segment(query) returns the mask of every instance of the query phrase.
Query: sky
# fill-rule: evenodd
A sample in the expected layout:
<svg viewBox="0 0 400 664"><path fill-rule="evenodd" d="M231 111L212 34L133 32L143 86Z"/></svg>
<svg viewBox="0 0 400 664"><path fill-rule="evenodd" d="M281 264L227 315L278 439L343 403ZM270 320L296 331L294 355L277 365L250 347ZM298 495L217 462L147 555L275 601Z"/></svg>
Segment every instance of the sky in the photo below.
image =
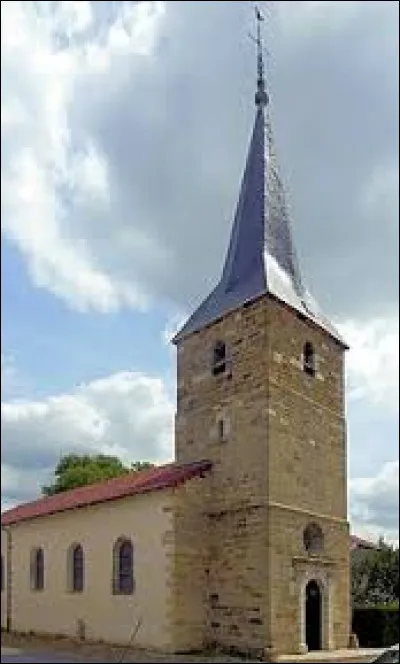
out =
<svg viewBox="0 0 400 664"><path fill-rule="evenodd" d="M147 460L162 462L173 458L175 395L175 351L169 340L173 332L215 284L222 267L254 117L255 47L249 36L255 25L250 2L6 2L2 3L1 42L1 241L2 509L36 497L62 454L96 452L119 455L124 461ZM346 0L260 3L266 14L267 75L279 163L288 193L294 235L304 282L351 345L346 362L349 467L349 508L352 531L363 537L398 542L399 439L398 434L399 361L398 282L399 175L398 134L398 2L367 2Z"/></svg>

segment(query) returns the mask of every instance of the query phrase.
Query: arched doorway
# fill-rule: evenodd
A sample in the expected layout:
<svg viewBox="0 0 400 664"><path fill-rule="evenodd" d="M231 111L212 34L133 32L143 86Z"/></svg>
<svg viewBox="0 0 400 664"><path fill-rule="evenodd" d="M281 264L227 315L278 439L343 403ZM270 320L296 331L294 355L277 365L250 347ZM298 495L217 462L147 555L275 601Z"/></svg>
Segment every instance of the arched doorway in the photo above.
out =
<svg viewBox="0 0 400 664"><path fill-rule="evenodd" d="M322 647L322 637L321 633L322 629L322 598L319 584L314 580L310 580L306 587L306 595L305 599L306 605L305 609L306 619L306 643L309 651L316 650L320 650Z"/></svg>

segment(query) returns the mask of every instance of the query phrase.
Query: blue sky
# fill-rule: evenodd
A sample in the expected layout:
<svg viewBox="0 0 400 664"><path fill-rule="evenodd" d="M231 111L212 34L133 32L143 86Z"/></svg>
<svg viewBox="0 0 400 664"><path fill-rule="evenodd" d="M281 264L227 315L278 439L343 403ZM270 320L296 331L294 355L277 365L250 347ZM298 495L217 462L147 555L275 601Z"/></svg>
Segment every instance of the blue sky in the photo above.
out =
<svg viewBox="0 0 400 664"><path fill-rule="evenodd" d="M223 261L254 114L254 49L246 34L252 29L252 14L246 2L93 3L83 2L39 3L5 2L2 8L2 506L34 497L63 452L99 450L118 454L125 459L170 459L173 453L174 353L168 342L171 333L213 285ZM360 535L398 537L398 2L328 2L271 3L266 35L269 49L268 74L279 160L289 194L295 239L306 284L351 343L347 364L351 516L354 528Z"/></svg>
<svg viewBox="0 0 400 664"><path fill-rule="evenodd" d="M2 311L4 315L2 322L2 343L5 357L13 358L13 365L21 372L20 381L11 386L5 385L5 394L27 398L67 391L74 385L85 382L89 375L91 379L133 368L151 374L166 373L169 368L170 360L163 344L160 332L165 324L167 314L166 307L155 308L150 315L132 310L127 310L106 315L94 312L80 315L46 290L33 288L21 256L7 240L2 241ZM22 380L22 373L31 386Z"/></svg>

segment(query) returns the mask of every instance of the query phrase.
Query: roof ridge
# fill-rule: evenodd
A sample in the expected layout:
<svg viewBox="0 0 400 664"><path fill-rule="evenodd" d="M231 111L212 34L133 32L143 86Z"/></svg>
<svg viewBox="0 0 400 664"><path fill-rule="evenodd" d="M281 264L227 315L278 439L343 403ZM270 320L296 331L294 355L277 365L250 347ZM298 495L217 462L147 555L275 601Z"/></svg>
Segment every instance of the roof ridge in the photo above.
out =
<svg viewBox="0 0 400 664"><path fill-rule="evenodd" d="M43 496L32 501L18 505L5 511L1 515L1 526L11 525L19 521L52 514L59 512L100 503L128 496L175 486L203 472L210 470L212 465L209 460L199 460L187 463L180 463L172 461L162 465L140 471L129 471L125 474L115 478L111 478L48 496Z"/></svg>

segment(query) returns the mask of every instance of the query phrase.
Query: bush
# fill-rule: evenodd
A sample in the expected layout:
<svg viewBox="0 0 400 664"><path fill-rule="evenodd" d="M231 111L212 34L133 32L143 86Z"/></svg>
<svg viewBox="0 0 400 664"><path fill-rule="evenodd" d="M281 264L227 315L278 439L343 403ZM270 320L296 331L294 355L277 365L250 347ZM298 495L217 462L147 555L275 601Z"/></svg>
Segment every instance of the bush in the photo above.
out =
<svg viewBox="0 0 400 664"><path fill-rule="evenodd" d="M353 609L352 631L357 635L360 647L377 647L375 648L387 647L399 642L399 606L397 602L392 604L362 607L357 607Z"/></svg>

